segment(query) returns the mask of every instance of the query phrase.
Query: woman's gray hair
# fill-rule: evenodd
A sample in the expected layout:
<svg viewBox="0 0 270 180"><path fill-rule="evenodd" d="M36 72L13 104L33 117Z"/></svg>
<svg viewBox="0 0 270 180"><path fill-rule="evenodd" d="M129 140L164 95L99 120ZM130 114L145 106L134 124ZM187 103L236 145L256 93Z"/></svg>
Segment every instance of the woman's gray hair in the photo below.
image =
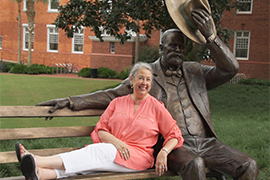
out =
<svg viewBox="0 0 270 180"><path fill-rule="evenodd" d="M152 67L147 63L143 62L139 62L135 64L134 64L129 74L129 76L135 77L137 73L140 69L144 68L148 70L152 73Z"/></svg>

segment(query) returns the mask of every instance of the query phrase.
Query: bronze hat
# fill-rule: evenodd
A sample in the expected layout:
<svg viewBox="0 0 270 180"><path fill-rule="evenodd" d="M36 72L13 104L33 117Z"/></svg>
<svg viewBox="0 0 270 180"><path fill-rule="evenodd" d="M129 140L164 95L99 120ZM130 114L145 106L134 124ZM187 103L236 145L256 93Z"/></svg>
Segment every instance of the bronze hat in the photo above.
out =
<svg viewBox="0 0 270 180"><path fill-rule="evenodd" d="M202 9L206 11L210 14L211 14L211 9L208 0L165 0L166 5L169 13L171 17L180 30L189 38L195 42L199 43L200 44L204 44L207 42L203 35L200 32L196 26L191 16L191 12L195 9ZM211 16L210 17L210 18L213 23L213 20ZM216 34L216 29L214 29L214 30Z"/></svg>

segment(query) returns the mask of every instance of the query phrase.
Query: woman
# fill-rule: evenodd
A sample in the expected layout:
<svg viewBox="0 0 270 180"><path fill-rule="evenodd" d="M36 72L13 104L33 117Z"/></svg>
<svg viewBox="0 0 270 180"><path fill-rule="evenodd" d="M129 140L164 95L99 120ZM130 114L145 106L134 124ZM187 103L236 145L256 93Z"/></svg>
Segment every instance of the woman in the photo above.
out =
<svg viewBox="0 0 270 180"><path fill-rule="evenodd" d="M133 88L133 93L125 96L116 98L112 101L104 112L91 135L94 143L78 150L47 157L35 156L31 154L20 144L16 144L16 151L18 159L21 163L21 170L26 179L52 179L75 175L79 173L89 173L99 171L134 172L145 170L154 166L153 147L158 139L159 132L162 134L165 140L163 147L158 154L155 166L157 174L162 175L167 169L167 155L175 148L182 146L183 140L180 130L163 104L149 94L151 88L152 78L152 68L146 63L136 63L131 71L129 78Z"/></svg>

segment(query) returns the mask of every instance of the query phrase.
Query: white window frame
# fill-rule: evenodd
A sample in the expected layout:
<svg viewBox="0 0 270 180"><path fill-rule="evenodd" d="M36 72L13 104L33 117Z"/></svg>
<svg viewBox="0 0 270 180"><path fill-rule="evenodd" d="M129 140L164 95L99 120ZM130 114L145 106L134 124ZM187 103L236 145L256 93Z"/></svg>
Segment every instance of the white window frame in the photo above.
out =
<svg viewBox="0 0 270 180"><path fill-rule="evenodd" d="M51 50L50 47L50 35L57 35L57 44L59 45L59 35L58 30L55 25L47 25L47 52L58 52L59 46L56 46L58 47L57 50ZM52 34L50 31L52 29L54 29L54 31ZM57 32L55 32L56 28L57 30Z"/></svg>
<svg viewBox="0 0 270 180"><path fill-rule="evenodd" d="M82 28L77 30L78 32L73 34L72 43L72 53L76 53L83 54L84 44L84 27L80 27ZM82 51L75 51L75 46L76 36L80 36L78 37L82 36L83 40L81 41L83 41L82 46L83 46ZM82 33L80 32L83 31Z"/></svg>
<svg viewBox="0 0 270 180"><path fill-rule="evenodd" d="M114 54L115 52L115 42L110 42L110 53Z"/></svg>
<svg viewBox="0 0 270 180"><path fill-rule="evenodd" d="M28 24L23 23L22 25L23 27L23 50L27 51L28 50L28 46L27 49L25 45L26 41L26 37L25 39L26 34L26 30L28 30ZM32 38L33 37L32 41L34 46L34 31L32 32L33 34ZM32 52L34 49L32 45L32 47ZM29 34L29 31L28 32Z"/></svg>
<svg viewBox="0 0 270 180"><path fill-rule="evenodd" d="M26 11L27 10L26 5L26 1L28 0L23 0L23 11Z"/></svg>
<svg viewBox="0 0 270 180"><path fill-rule="evenodd" d="M237 14L251 14L252 13L253 5L253 0L237 0L238 2L243 3L250 3L250 10L248 11L242 11L238 9L237 10Z"/></svg>
<svg viewBox="0 0 270 180"><path fill-rule="evenodd" d="M48 0L48 11L46 12L58 13L59 12L58 9L52 9L51 6L51 2L54 0ZM54 1L58 1L59 4L60 2L60 0L56 0ZM59 8L59 5L58 6Z"/></svg>
<svg viewBox="0 0 270 180"><path fill-rule="evenodd" d="M0 35L0 49L2 49L2 35Z"/></svg>
<svg viewBox="0 0 270 180"><path fill-rule="evenodd" d="M250 44L250 40L251 32L249 31L235 31L234 36L234 53L235 57L239 60L248 60L249 58ZM239 57L235 56L237 55L237 52L236 51L241 48L236 47L240 45L236 43L240 42L238 41L241 40L245 40L243 41L247 40L247 43L243 42L244 43L243 46L247 46L242 48L242 49L246 49L247 51L246 57ZM241 33L241 37L237 37L237 33ZM248 33L248 37L243 35L245 34L243 33Z"/></svg>

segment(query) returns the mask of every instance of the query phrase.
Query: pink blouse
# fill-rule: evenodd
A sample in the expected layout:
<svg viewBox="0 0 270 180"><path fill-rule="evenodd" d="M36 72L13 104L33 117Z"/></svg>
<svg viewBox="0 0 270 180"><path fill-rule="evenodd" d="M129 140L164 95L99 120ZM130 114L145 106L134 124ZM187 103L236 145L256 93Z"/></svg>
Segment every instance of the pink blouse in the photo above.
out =
<svg viewBox="0 0 270 180"><path fill-rule="evenodd" d="M157 142L159 133L161 133L165 140L164 144L172 138L178 138L178 143L175 148L182 146L184 141L180 130L175 121L165 107L163 103L159 101L150 95L145 99L141 101L135 113L134 112L134 101L129 94L124 96L113 99L102 115L94 130L91 134L94 143L100 143L101 141L97 134L99 130L104 130L110 133L127 144L129 148L131 156L128 160L123 159L118 151L114 162L117 163L128 168L138 170L145 170L154 166L153 147Z"/></svg>

